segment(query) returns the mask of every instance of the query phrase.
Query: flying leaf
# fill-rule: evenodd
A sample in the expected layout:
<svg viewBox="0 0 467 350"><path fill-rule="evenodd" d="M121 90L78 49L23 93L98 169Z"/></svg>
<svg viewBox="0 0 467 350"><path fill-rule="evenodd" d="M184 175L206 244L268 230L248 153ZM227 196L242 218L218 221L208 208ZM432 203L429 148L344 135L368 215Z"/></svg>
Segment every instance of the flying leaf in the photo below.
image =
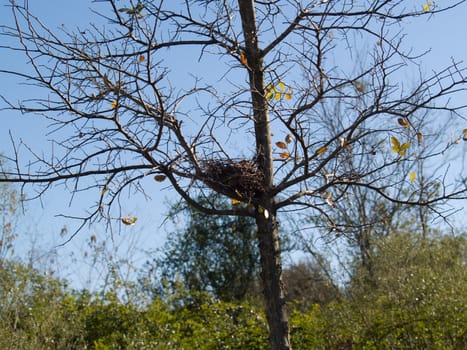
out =
<svg viewBox="0 0 467 350"><path fill-rule="evenodd" d="M154 178L155 181L159 182L163 182L166 178L166 176L161 174L157 175L155 175Z"/></svg>
<svg viewBox="0 0 467 350"><path fill-rule="evenodd" d="M285 159L289 158L290 157L290 153L288 152L283 152L279 154L280 158Z"/></svg>
<svg viewBox="0 0 467 350"><path fill-rule="evenodd" d="M326 152L327 151L327 147L326 146L322 146L324 147L319 147L321 148L317 149L315 153L319 155L320 154L322 154Z"/></svg>
<svg viewBox="0 0 467 350"><path fill-rule="evenodd" d="M400 125L406 128L409 128L410 126L410 124L408 120L404 118L398 118L398 120L397 120L399 124Z"/></svg>
<svg viewBox="0 0 467 350"><path fill-rule="evenodd" d="M281 149L287 149L287 145L283 142L282 141L278 141L277 143L276 141L276 146Z"/></svg>
<svg viewBox="0 0 467 350"><path fill-rule="evenodd" d="M124 224L128 226L134 225L136 223L137 219L136 217L124 217L126 218L122 218L121 221Z"/></svg>
<svg viewBox="0 0 467 350"><path fill-rule="evenodd" d="M285 137L285 141L288 145L289 144L292 142L292 136L293 135L289 134Z"/></svg>
<svg viewBox="0 0 467 350"><path fill-rule="evenodd" d="M245 54L242 50L240 53L240 61L243 66L247 66L247 59Z"/></svg>
<svg viewBox="0 0 467 350"><path fill-rule="evenodd" d="M410 171L409 178L411 183L412 183L415 181L416 177L416 174L413 170L411 173Z"/></svg>

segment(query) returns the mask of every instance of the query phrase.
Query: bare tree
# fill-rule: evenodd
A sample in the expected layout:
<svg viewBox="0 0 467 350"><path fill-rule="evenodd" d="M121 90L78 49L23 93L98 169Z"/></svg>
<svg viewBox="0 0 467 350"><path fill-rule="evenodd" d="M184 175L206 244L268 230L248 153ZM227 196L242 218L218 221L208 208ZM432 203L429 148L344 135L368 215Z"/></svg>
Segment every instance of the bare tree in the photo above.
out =
<svg viewBox="0 0 467 350"><path fill-rule="evenodd" d="M329 232L334 232L336 226L329 209L351 189L364 188L389 201L428 208L440 201L466 198L466 184L460 178L448 183L441 173L438 194L427 199L419 195L420 188L399 192L393 185L407 181L398 170L401 166L427 158L433 159L454 148L462 133L429 154L418 154L417 145L428 137L419 126L417 116L433 110L432 117L449 119L453 123L460 118L463 106L453 104L455 96L465 91L465 68L453 60L444 70L420 77L411 87L404 84L404 74L418 68L420 56L403 50L403 21L452 9L465 1L447 1L439 4L386 0L342 1L333 0L285 1L223 0L185 0L181 6L171 1L133 1L100 0L96 6L108 5L108 10L100 10L107 24L73 30L48 28L23 5L10 1L15 25L3 28L2 35L17 40L18 45L1 48L22 52L28 57L29 71L0 70L47 91L47 97L30 98L18 104L4 100L10 109L43 115L59 133L53 141L55 153L48 157L30 150L35 160L24 166L15 141L10 159L17 165L16 171L4 173L0 181L35 184L40 196L53 183L62 183L73 192L86 191L99 194L93 212L83 219L83 225L103 218L112 221L121 196L129 189L144 192L147 176L167 183L190 205L206 214L251 216L256 221L265 303L272 349L291 349L281 273L281 251L277 216L279 212L306 209L327 219ZM223 209L200 200L213 190L232 199L232 208ZM180 56L193 67L201 64L201 73L181 76ZM120 216L121 224L132 224L136 218ZM332 118L322 110L333 111L338 100L340 108Z"/></svg>

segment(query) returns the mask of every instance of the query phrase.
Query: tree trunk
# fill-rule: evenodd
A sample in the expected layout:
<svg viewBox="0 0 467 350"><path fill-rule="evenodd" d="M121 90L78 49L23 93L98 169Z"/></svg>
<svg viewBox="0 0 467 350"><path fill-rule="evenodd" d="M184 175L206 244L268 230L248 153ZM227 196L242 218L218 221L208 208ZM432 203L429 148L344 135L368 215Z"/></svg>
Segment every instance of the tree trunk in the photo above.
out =
<svg viewBox="0 0 467 350"><path fill-rule="evenodd" d="M241 54L246 58L246 62L242 62L248 70L253 112L256 143L256 161L264 176L263 181L263 194L258 198L256 219L261 265L261 272L266 311L269 328L269 337L272 350L291 350L287 317L284 299L284 290L281 278L281 254L273 190L273 180L274 170L272 150L272 142L268 109L268 102L265 97L265 88L262 53L259 47L255 13L254 0L238 0L244 38L244 50Z"/></svg>
<svg viewBox="0 0 467 350"><path fill-rule="evenodd" d="M291 350L289 334L287 314L285 306L285 298L282 280L282 270L280 242L278 232L278 228L275 213L271 214L268 210L269 216L267 219L265 215L258 215L256 220L258 229L257 235L258 235L259 246L261 266L261 275L266 312L269 328L269 338L272 350Z"/></svg>

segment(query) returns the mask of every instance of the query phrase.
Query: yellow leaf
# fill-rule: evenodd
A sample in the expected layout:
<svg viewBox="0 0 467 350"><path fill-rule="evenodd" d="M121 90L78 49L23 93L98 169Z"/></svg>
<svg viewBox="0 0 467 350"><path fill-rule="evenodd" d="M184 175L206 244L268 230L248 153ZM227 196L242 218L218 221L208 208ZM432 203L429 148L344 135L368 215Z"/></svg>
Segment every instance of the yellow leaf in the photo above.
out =
<svg viewBox="0 0 467 350"><path fill-rule="evenodd" d="M128 226L134 225L136 223L137 219L136 217L124 217L126 218L122 218L121 221L124 224Z"/></svg>
<svg viewBox="0 0 467 350"><path fill-rule="evenodd" d="M116 100L111 103L111 108L113 109L117 107L118 103Z"/></svg>
<svg viewBox="0 0 467 350"><path fill-rule="evenodd" d="M292 142L292 136L293 135L289 134L285 137L285 141L288 145L289 144Z"/></svg>
<svg viewBox="0 0 467 350"><path fill-rule="evenodd" d="M410 172L409 177L409 178L412 184L415 180L416 178L416 174L414 171Z"/></svg>
<svg viewBox="0 0 467 350"><path fill-rule="evenodd" d="M390 140L392 144L392 146L391 148L394 152L399 153L400 147L400 143L398 139L396 137L392 136L391 135Z"/></svg>
<svg viewBox="0 0 467 350"><path fill-rule="evenodd" d="M467 129L463 129L463 140L466 141L467 141Z"/></svg>
<svg viewBox="0 0 467 350"><path fill-rule="evenodd" d="M404 126L402 127L409 128L410 126L410 124L408 120L404 118L398 118L398 121L399 125Z"/></svg>
<svg viewBox="0 0 467 350"><path fill-rule="evenodd" d="M283 152L279 154L280 158L285 159L289 158L290 157L290 153L288 152Z"/></svg>
<svg viewBox="0 0 467 350"><path fill-rule="evenodd" d="M392 146L391 148L393 152L397 153L398 155L402 157L405 156L406 152L406 150L408 150L411 145L411 143L410 142L406 142L402 144L400 144L400 142L396 137L392 136L391 135L390 141L391 139Z"/></svg>
<svg viewBox="0 0 467 350"><path fill-rule="evenodd" d="M283 142L282 141L278 141L277 143L276 141L276 146L281 149L287 149L287 145Z"/></svg>
<svg viewBox="0 0 467 350"><path fill-rule="evenodd" d="M285 84L281 81L279 81L278 86L281 91L285 92L286 88L285 89Z"/></svg>
<svg viewBox="0 0 467 350"><path fill-rule="evenodd" d="M238 205L242 202L240 200L236 199L231 199L231 204L234 205Z"/></svg>
<svg viewBox="0 0 467 350"><path fill-rule="evenodd" d="M275 96L275 100L279 100L281 97L281 93L280 92L276 92L274 98Z"/></svg>
<svg viewBox="0 0 467 350"><path fill-rule="evenodd" d="M155 175L154 178L155 181L159 182L163 182L166 178L166 176L161 174L157 175Z"/></svg>
<svg viewBox="0 0 467 350"><path fill-rule="evenodd" d="M405 142L407 143L404 143L400 146L399 155L403 156L405 155L405 151L411 146L411 143L409 142Z"/></svg>
<svg viewBox="0 0 467 350"><path fill-rule="evenodd" d="M270 92L267 92L265 97L266 97L267 100L271 100L273 96L273 92L269 91Z"/></svg>
<svg viewBox="0 0 467 350"><path fill-rule="evenodd" d="M142 63L145 61L145 56L144 55L140 55L139 58L139 62Z"/></svg>
<svg viewBox="0 0 467 350"><path fill-rule="evenodd" d="M322 154L326 152L327 151L327 147L323 146L324 147L319 147L321 148L317 149L315 153L319 155L320 154Z"/></svg>
<svg viewBox="0 0 467 350"><path fill-rule="evenodd" d="M431 2L428 0L427 0L425 5L423 6L423 10L425 11L429 11L431 8Z"/></svg>
<svg viewBox="0 0 467 350"><path fill-rule="evenodd" d="M242 50L240 53L240 61L243 66L247 66L247 59L245 54Z"/></svg>
<svg viewBox="0 0 467 350"><path fill-rule="evenodd" d="M284 96L286 100L291 100L292 99L292 95L289 93L285 93Z"/></svg>

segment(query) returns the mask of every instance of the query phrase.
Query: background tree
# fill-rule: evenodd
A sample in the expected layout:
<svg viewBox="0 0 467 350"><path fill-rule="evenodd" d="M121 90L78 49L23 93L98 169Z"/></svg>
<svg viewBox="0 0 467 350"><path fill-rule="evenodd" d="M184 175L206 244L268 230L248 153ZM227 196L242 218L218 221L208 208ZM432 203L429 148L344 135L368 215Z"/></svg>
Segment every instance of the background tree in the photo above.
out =
<svg viewBox="0 0 467 350"><path fill-rule="evenodd" d="M1 49L24 52L28 60L28 70L0 70L44 89L48 96L28 99L18 104L6 100L9 109L45 115L59 132L54 140L54 153L46 157L32 150L24 161L15 142L11 158L17 166L15 171L4 173L0 181L36 184L39 195L53 183L65 184L74 193L88 191L96 196L96 206L83 220L83 225L102 218L125 225L135 224L137 217L126 216L121 199L127 194L145 190L148 178L167 182L190 205L205 214L247 216L255 218L261 266L261 275L272 349L290 349L290 343L281 272L282 268L277 214L282 211L309 209L326 218L330 232L335 231L335 222L328 210L352 188L365 188L392 202L430 207L436 202L467 197L465 180L441 172L438 195L428 199L419 195L421 188L414 187L402 192L393 188L394 183L408 182L399 171L400 165L426 158L434 160L443 153L452 152L464 132L459 128L448 143L431 140L418 123L417 114L435 111L431 118L447 118L453 126L461 116L462 106L455 104L457 94L465 90L465 69L455 61L441 71L423 75L409 87L404 82L404 74L419 67L419 57L404 49L401 27L406 20L455 8L463 0L442 3L383 0L355 2L324 0L280 3L273 1L185 1L183 6L171 2L145 1L122 3L112 0L98 1L108 6L102 16L108 24L73 30L48 28L23 5L10 2L15 25L4 27L1 35L17 39L17 44ZM212 190L233 199L232 208L218 208L212 203L202 201ZM416 145L423 140L440 144L431 154L420 155ZM337 100L342 108L330 121L322 111L333 109ZM170 53L175 52L184 56L184 64L178 66ZM368 59L357 68L352 63L357 54ZM200 65L187 67L186 57L191 57ZM370 163L358 160L369 155L375 156ZM337 125L332 131L326 127L331 121ZM333 57L350 64L336 64ZM211 70L214 61L219 70Z"/></svg>
<svg viewBox="0 0 467 350"><path fill-rule="evenodd" d="M167 283L172 284L182 283L185 289L195 292L207 292L224 301L242 301L247 294L256 295L259 275L259 258L258 249L255 243L255 222L249 217L205 215L191 207L187 207L182 204L173 207L170 217L177 218L181 216L188 218L186 224L175 232L168 234L167 241L159 253L155 253L152 261L148 261L146 265L146 273L141 276L143 281L156 291L155 296L160 295ZM224 199L210 196L209 202L220 208L230 208L230 203Z"/></svg>

